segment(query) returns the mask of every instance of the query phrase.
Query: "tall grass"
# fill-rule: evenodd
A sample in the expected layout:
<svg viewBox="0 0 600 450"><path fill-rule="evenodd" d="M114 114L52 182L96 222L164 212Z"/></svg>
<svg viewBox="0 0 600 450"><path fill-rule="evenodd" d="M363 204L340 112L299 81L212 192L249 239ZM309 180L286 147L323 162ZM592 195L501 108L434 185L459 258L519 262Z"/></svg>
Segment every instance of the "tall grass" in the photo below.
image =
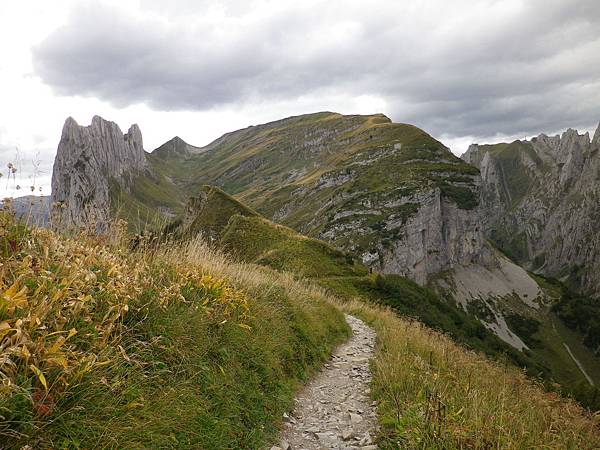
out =
<svg viewBox="0 0 600 450"><path fill-rule="evenodd" d="M177 248L139 245L136 252L130 250L122 222L105 235L83 234L64 238L47 230L31 229L16 222L9 212L0 212L0 388L0 447L17 449L27 444L35 448L151 448L259 448L275 438L283 411L290 407L295 390L329 355L333 347L349 334L341 312L328 303L320 290L297 285L291 277L248 266L232 264L198 240Z"/></svg>
<svg viewBox="0 0 600 450"><path fill-rule="evenodd" d="M465 449L586 449L600 448L600 417L591 415L573 401L545 391L543 387L510 364L497 363L457 345L449 338L414 321L404 319L387 310L360 302L351 302L340 306L346 311L359 316L375 327L378 336L376 354L372 363L373 377L372 394L377 401L382 431L380 446L384 448Z"/></svg>

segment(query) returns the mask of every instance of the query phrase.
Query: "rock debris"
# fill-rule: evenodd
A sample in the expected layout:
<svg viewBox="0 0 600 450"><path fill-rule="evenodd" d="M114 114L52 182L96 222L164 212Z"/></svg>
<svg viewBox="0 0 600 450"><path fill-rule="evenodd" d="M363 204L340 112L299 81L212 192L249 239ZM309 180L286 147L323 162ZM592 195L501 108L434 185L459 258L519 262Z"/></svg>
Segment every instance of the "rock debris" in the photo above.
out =
<svg viewBox="0 0 600 450"><path fill-rule="evenodd" d="M284 414L284 427L279 444L270 448L273 450L363 449L368 450L378 449L373 440L377 427L375 404L370 398L370 389L371 375L369 367L369 359L373 356L376 333L363 322L355 317L347 315L346 318L353 331L352 337L344 344L339 347L329 362L325 364L324 370L313 379L299 394L295 400L296 404L291 414Z"/></svg>

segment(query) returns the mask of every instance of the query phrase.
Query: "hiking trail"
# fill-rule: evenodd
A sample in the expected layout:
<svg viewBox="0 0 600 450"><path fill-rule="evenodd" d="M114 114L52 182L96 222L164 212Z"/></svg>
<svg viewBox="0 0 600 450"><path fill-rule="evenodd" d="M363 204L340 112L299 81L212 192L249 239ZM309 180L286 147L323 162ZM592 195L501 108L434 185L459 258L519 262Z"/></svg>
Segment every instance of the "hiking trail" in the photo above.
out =
<svg viewBox="0 0 600 450"><path fill-rule="evenodd" d="M353 333L349 340L337 348L331 359L324 365L324 369L302 389L295 399L296 404L291 414L284 414L284 428L278 445L271 447L272 450L362 449L367 450L378 449L373 440L377 428L376 405L370 398L370 389L371 375L368 361L373 357L376 333L358 318L346 314L346 319Z"/></svg>

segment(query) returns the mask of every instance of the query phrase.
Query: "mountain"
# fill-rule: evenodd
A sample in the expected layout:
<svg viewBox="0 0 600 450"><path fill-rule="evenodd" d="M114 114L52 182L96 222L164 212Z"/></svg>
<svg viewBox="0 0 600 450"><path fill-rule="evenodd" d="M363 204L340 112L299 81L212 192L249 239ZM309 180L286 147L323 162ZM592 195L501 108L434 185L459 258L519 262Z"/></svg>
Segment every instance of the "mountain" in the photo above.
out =
<svg viewBox="0 0 600 450"><path fill-rule="evenodd" d="M600 198L600 124L591 140L589 134L580 135L576 130L569 129L560 136L547 136L542 134L532 139L492 145L472 145L463 156L464 160L478 168L481 172L482 182L480 201L484 220L482 224L486 234L493 242L513 259L531 271L561 280L577 291L597 297L600 295L600 210L598 206Z"/></svg>
<svg viewBox="0 0 600 450"><path fill-rule="evenodd" d="M244 262L261 265L314 281L339 297L349 300L360 298L369 302L382 304L390 307L399 313L416 318L430 327L444 330L460 343L494 357L507 354L518 366L529 368L529 372L537 375L548 370L547 375L552 372L529 355L525 355L504 342L474 316L458 305L446 302L432 290L421 286L406 278L397 275L374 273L359 260L325 242L303 235L292 229L270 221L216 187L203 186L197 196L189 199L183 218L167 228L177 240L189 241L199 235L209 239L217 248Z"/></svg>
<svg viewBox="0 0 600 450"><path fill-rule="evenodd" d="M414 318L431 328L442 330L457 342L494 358L507 357L515 364L536 377L557 382L587 405L596 405L594 398L598 395L592 384L600 379L600 360L585 346L581 335L568 329L555 315L550 306L556 297L558 288L541 279L547 301L536 302L534 298L521 299L512 292L507 292L502 296L488 295L462 303L447 301L436 292L399 275L373 273L362 262L324 242L303 235L290 228L272 222L216 187L202 186L198 196L190 199L183 218L168 228L175 238L187 241L199 235L209 238L213 245L240 261L265 266L311 280L346 301L359 299L367 303L387 306L400 315ZM505 263L502 268L506 271L517 266ZM497 282L492 278L487 280L489 286Z"/></svg>
<svg viewBox="0 0 600 450"><path fill-rule="evenodd" d="M79 126L74 119L68 118L64 125L53 168L51 201L54 206L52 212L54 225L67 228L94 225L100 229L104 228L116 211L136 224L153 221L160 215L173 216L182 203L179 199L180 194L152 163L144 151L141 131L137 125L132 125L125 135L116 123L105 120L95 115L90 126Z"/></svg>
<svg viewBox="0 0 600 450"><path fill-rule="evenodd" d="M219 186L265 216L310 236L325 239L340 248L357 254L370 267L383 272L406 275L424 285L432 275L456 266L487 261L489 254L478 226L477 203L478 171L454 156L438 141L414 126L392 123L385 115L345 116L333 113L319 113L290 118L229 133L205 147L194 147L175 137L150 154L144 153L138 127L123 137L117 125L95 116L90 127L80 127L71 119L67 119L57 153L53 180L53 202L68 204L62 219L68 224L80 225L88 220L92 209L104 221L119 198L129 212L137 207L142 215L151 210L169 215L181 210L183 193L194 195L205 184Z"/></svg>
<svg viewBox="0 0 600 450"><path fill-rule="evenodd" d="M538 381L527 378L521 370L455 344L448 336L368 301L340 299L316 284L322 279L307 279L290 265L278 269L237 262L198 239L157 243L132 249L119 228L108 229L108 240L86 233L57 233L23 226L9 210L0 211L0 251L2 266L0 293L0 354L3 388L0 392L0 441L5 449L60 448L272 448L281 430L303 419L289 414L308 380L316 380L324 394L331 391L316 374L323 366L337 370L341 363L354 371L342 381L350 394L340 405L342 413L352 408L351 424L366 416L366 411L356 409L356 389L370 396L380 425L368 437L377 444L362 445L352 435L345 441L363 448L599 448L598 420L570 399L544 390ZM239 256L269 265L279 261L309 268L328 266L342 270L365 267L329 246L253 214L241 215L249 210L215 188L201 188L208 195L194 203L202 217L212 205L230 205L204 223L215 229L228 218L225 232L218 239L243 251ZM454 321L453 309L425 288L397 275L351 275L353 271L327 278L337 292L363 289L401 313L404 307L424 318L427 309L440 320ZM350 330L343 313L361 318L378 334L370 365L370 376L355 376L354 368L361 355L354 354L351 361L331 357L333 351L348 342ZM472 318L455 324L458 331L474 330L484 344L502 343ZM331 430L342 438L345 429Z"/></svg>
<svg viewBox="0 0 600 450"><path fill-rule="evenodd" d="M29 195L21 197L11 198L8 205L5 200L0 202L0 208L7 206L14 211L16 216L29 225L32 225L44 227L48 226L50 218L50 196L42 196Z"/></svg>
<svg viewBox="0 0 600 450"><path fill-rule="evenodd" d="M424 285L431 275L458 265L485 262L488 255L482 233L478 230L477 201L478 172L451 154L446 147L423 131L411 125L393 123L384 115L350 116L325 112L290 118L229 133L203 148L183 154L164 151L164 145L149 156L161 160L166 174L178 185L193 194L204 184L214 185L237 197L250 207L276 222L289 226L306 235L326 240L339 248L355 253L370 267L379 271L405 275Z"/></svg>
<svg viewBox="0 0 600 450"><path fill-rule="evenodd" d="M552 308L560 295L542 279L534 277L486 241L487 210L481 204L481 178L477 168L454 156L443 144L413 125L392 123L385 115L350 116L324 112L285 119L228 133L203 148L189 145L177 136L149 154L138 144L117 151L136 152L144 161L114 155L118 148L107 143L128 141L115 124L103 126L113 131L103 134L97 124L112 124L96 117L90 127L80 127L68 120L64 127L75 135L94 136L74 146L71 139L61 139L56 160L72 161L70 165L55 166L56 192L66 192L76 200L74 209L67 201L61 204L74 223L85 223L94 207L103 209L96 216L125 218L134 232L148 227L168 230L185 239L200 233L238 258L311 278L342 296L360 298L392 306L398 313L415 316L430 326L444 330L459 341L488 353L507 352L516 363L564 383L587 383L574 358L581 360L593 379L598 379L600 366L580 335L595 327L571 331L559 326ZM108 201L97 202L92 188L70 183L69 170L82 178L90 171L98 177L88 177L88 183L99 183L102 200L108 190ZM97 162L114 158L112 170ZM92 158L78 157L80 153L100 156ZM563 345L568 338L569 350Z"/></svg>

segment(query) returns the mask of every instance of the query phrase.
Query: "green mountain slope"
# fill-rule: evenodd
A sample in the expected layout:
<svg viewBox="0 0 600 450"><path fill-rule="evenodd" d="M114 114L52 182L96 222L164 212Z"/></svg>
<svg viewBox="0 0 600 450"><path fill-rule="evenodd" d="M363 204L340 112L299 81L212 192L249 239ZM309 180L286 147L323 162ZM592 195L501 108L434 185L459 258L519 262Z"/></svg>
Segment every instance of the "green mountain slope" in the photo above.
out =
<svg viewBox="0 0 600 450"><path fill-rule="evenodd" d="M60 142L55 186L68 204L62 216L78 225L88 216L110 217L104 208L109 202L112 214L126 219L132 229L161 228L162 223L177 218L168 230L185 239L200 233L242 260L311 278L342 296L354 296L391 305L400 313L417 316L422 322L451 334L455 339L493 355L505 351L517 364L569 384L586 380L553 329L547 297L532 276L490 247L484 239L483 226L492 216L480 214L479 171L451 154L445 146L415 126L393 123L384 115L348 116L327 112L294 117L229 133L205 147L194 147L176 137L149 154L143 152L140 128L134 127L124 136L116 125L95 117L90 127L81 127L68 119ZM517 162L521 154L535 159L532 144L514 143L494 150L501 162L504 201L521 201L530 189ZM110 142L127 142L105 152L104 147L85 144L107 140L103 133L110 128ZM69 169L81 180L81 192L71 189ZM102 189L89 189L84 179L94 179ZM97 155L96 164L85 164L89 155ZM186 207L183 200L193 194L195 199ZM104 173L115 174L107 181L102 179ZM207 182L223 189L205 187Z"/></svg>
<svg viewBox="0 0 600 450"><path fill-rule="evenodd" d="M340 301L315 284L320 280L294 280L294 274L234 261L196 239L131 249L122 227L111 228L110 235L101 237L89 233L67 236L18 224L10 212L0 211L0 252L3 264L0 281L0 373L4 382L0 394L0 445L4 448L192 448L221 449L269 448L277 439L285 411L292 409L294 395L349 332L341 312L354 314L369 322L378 333L370 389L381 427L372 434L380 448L597 448L600 442L594 417L569 400L545 391L513 366L497 363L453 343L447 336L365 301ZM411 282L397 280L397 286L381 287L411 297L414 304L428 302L426 290ZM262 227L275 226L274 235L287 236L299 245L307 240L262 219ZM368 276L328 277L328 280L366 280ZM347 267L351 262L333 257L332 264ZM229 217L255 220L259 217L234 215Z"/></svg>
<svg viewBox="0 0 600 450"><path fill-rule="evenodd" d="M194 223L194 233L185 233L186 239L198 234L212 236L214 243L241 261L267 266L303 278L309 278L339 297L348 300L357 298L389 307L402 316L413 317L429 327L445 332L458 342L468 347L494 357L506 356L517 366L526 368L530 375L560 382L567 391L576 394L580 401L596 406L595 393L563 345L567 338L563 329L552 324L553 317L549 308L538 309L533 316L529 308L516 304L515 309L519 314L507 314L510 326L525 341L529 348L522 352L505 343L477 319L483 311L467 311L453 302L442 298L433 291L401 276L369 273L369 269L357 260L324 242L304 236L289 228L271 222L217 188L204 186L198 198L191 199L186 210L188 215L174 227L185 228L185 223ZM594 378L600 369L600 361L570 337L570 347L582 358ZM179 235L179 229L170 230Z"/></svg>
<svg viewBox="0 0 600 450"><path fill-rule="evenodd" d="M477 254L482 244L469 217L477 202L476 179L478 171L457 158L442 144L423 131L411 125L393 123L384 115L350 116L324 112L290 118L229 133L203 148L186 147L180 142L169 142L150 154L149 160L182 191L196 196L206 184L220 187L269 219L291 227L305 235L323 239L344 250L353 252L371 267L388 272L402 273L424 281L427 276L449 266L452 258L471 260L469 253ZM405 246L412 245L409 228L417 228L424 219L419 216L420 212L439 222L439 230L434 226L418 245L414 262L398 261L397 241ZM473 249L466 250L465 245L453 236L463 231L473 235ZM437 256L433 247L439 242L455 250L439 251ZM408 228L407 221L412 217L416 223ZM442 228L448 228L448 238L444 239ZM419 254L423 254L424 264L418 265ZM178 145L186 149L178 151L172 150Z"/></svg>
<svg viewBox="0 0 600 450"><path fill-rule="evenodd" d="M0 391L0 447L4 449L41 448L196 448L219 449L263 448L277 436L283 412L291 408L295 391L318 369L350 332L342 313L318 290L303 286L282 275L235 265L198 243L131 251L124 236L113 234L107 241L85 233L70 238L17 224L11 215L0 209L0 257L4 268L0 274L0 371L4 386Z"/></svg>

